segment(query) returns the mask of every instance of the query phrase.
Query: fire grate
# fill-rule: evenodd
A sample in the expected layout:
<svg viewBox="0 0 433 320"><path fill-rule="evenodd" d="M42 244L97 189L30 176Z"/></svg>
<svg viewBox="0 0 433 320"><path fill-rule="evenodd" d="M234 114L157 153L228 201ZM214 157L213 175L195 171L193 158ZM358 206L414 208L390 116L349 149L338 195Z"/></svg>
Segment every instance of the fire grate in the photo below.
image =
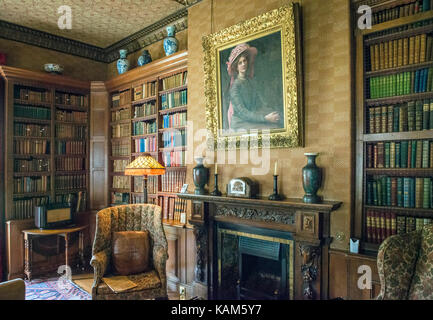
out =
<svg viewBox="0 0 433 320"><path fill-rule="evenodd" d="M242 254L246 254L265 258L270 259L276 261L280 260L280 242L274 242L246 237L240 236L239 239L239 252Z"/></svg>

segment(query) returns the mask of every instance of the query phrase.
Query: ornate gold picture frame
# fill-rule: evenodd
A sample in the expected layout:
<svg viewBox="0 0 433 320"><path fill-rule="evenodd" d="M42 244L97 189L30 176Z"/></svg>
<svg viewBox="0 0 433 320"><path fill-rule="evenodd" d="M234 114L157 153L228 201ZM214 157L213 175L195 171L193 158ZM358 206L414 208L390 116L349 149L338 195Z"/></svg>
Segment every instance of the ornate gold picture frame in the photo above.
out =
<svg viewBox="0 0 433 320"><path fill-rule="evenodd" d="M243 146L256 147L286 148L303 146L304 142L303 122L304 120L302 76L302 65L300 27L300 9L298 4L292 3L207 36L203 37L206 107L206 126L208 130L208 142L219 149L239 148Z"/></svg>

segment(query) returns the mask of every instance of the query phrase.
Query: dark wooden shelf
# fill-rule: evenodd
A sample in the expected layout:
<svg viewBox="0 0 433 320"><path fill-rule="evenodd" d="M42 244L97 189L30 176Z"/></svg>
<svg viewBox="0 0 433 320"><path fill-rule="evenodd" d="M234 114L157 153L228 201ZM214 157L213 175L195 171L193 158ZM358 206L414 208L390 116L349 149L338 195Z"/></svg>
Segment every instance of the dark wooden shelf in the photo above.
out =
<svg viewBox="0 0 433 320"><path fill-rule="evenodd" d="M415 131L385 133L363 134L363 142L388 141L411 140L426 139L433 139L433 129L429 129L431 130Z"/></svg>
<svg viewBox="0 0 433 320"><path fill-rule="evenodd" d="M154 151L150 152L143 152L135 153L131 153L131 156L140 156L147 153L152 154L150 155L154 156L158 155L158 151Z"/></svg>
<svg viewBox="0 0 433 320"><path fill-rule="evenodd" d="M173 131L178 130L183 130L187 128L187 126L179 126L179 127L163 128L159 129L159 132Z"/></svg>
<svg viewBox="0 0 433 320"><path fill-rule="evenodd" d="M148 134L133 136L132 135L132 139L140 139L148 137L152 137L158 134L156 133L150 133Z"/></svg>
<svg viewBox="0 0 433 320"><path fill-rule="evenodd" d="M186 89L187 89L187 85L188 84L177 87L161 91L159 91L159 96L161 96L165 94L174 92L179 91Z"/></svg>
<svg viewBox="0 0 433 320"><path fill-rule="evenodd" d="M162 152L180 151L185 151L187 147L185 146L180 146L178 147L173 147L159 148L159 151Z"/></svg>
<svg viewBox="0 0 433 320"><path fill-rule="evenodd" d="M87 156L84 154L56 154L55 157L62 158L84 158Z"/></svg>
<svg viewBox="0 0 433 320"><path fill-rule="evenodd" d="M159 112L161 115L166 114L175 113L180 112L187 111L187 105L182 105L184 106L180 106L167 109L161 110Z"/></svg>
<svg viewBox="0 0 433 320"><path fill-rule="evenodd" d="M177 197L178 192L170 192L158 191L158 193L156 194L160 195L173 197Z"/></svg>
<svg viewBox="0 0 433 320"><path fill-rule="evenodd" d="M128 137L112 137L111 140L114 141L129 140L131 139L131 136L126 136Z"/></svg>
<svg viewBox="0 0 433 320"><path fill-rule="evenodd" d="M14 117L14 122L18 122L36 124L46 124L50 125L51 124L51 120L43 119L25 118L21 117Z"/></svg>
<svg viewBox="0 0 433 320"><path fill-rule="evenodd" d="M39 158L49 158L52 156L49 154L14 154L13 157L17 159L22 159Z"/></svg>
<svg viewBox="0 0 433 320"><path fill-rule="evenodd" d="M364 208L367 209L372 209L378 211L391 211L409 216L419 217L426 218L433 218L433 210L432 208L428 209L420 208L411 208L397 207L381 206L365 205Z"/></svg>
<svg viewBox="0 0 433 320"><path fill-rule="evenodd" d="M68 171L55 171L55 174L58 175L80 175L87 174L87 170L78 170L76 171L70 170Z"/></svg>
<svg viewBox="0 0 433 320"><path fill-rule="evenodd" d="M177 171L186 170L187 168L187 166L171 166L169 167L165 167L167 171Z"/></svg>
<svg viewBox="0 0 433 320"><path fill-rule="evenodd" d="M71 137L65 137L61 138L57 137L54 139L57 141L81 141L86 140L87 142L88 138L86 137L87 138Z"/></svg>
<svg viewBox="0 0 433 320"><path fill-rule="evenodd" d="M422 177L432 177L433 175L433 168L366 168L365 171L368 175L382 175L399 176Z"/></svg>
<svg viewBox="0 0 433 320"><path fill-rule="evenodd" d="M130 120L133 122L144 121L155 120L157 118L157 114L152 114L154 115L143 116L145 117L133 118Z"/></svg>
<svg viewBox="0 0 433 320"><path fill-rule="evenodd" d="M412 94L396 96L388 97L373 99L366 99L366 105L369 106L378 106L390 104L394 104L403 102L412 101L418 100L429 99L433 98L433 92L424 92L420 93L412 93Z"/></svg>
<svg viewBox="0 0 433 320"><path fill-rule="evenodd" d="M69 110L76 111L86 112L88 111L88 107L84 106L71 105L59 104L55 103L56 108Z"/></svg>
<svg viewBox="0 0 433 320"><path fill-rule="evenodd" d="M18 177L33 176L50 176L51 174L51 172L41 171L43 172L14 172L14 177Z"/></svg>
<svg viewBox="0 0 433 320"><path fill-rule="evenodd" d="M49 196L50 194L49 190L48 192L41 192L23 193L14 193L13 196L15 198L19 198L34 197L38 197Z"/></svg>
<svg viewBox="0 0 433 320"><path fill-rule="evenodd" d="M52 104L51 102L40 102L17 99L14 99L14 104L26 105L33 106L44 107L51 108Z"/></svg>
<svg viewBox="0 0 433 320"><path fill-rule="evenodd" d="M110 188L110 191L120 193L131 193L131 190L130 189L118 188Z"/></svg>
<svg viewBox="0 0 433 320"><path fill-rule="evenodd" d="M57 194L63 194L74 193L83 192L87 192L87 188L68 189L57 189L56 187L55 192Z"/></svg>
<svg viewBox="0 0 433 320"><path fill-rule="evenodd" d="M72 126L86 126L87 128L88 124L85 122L68 121L55 120L55 124L74 125Z"/></svg>
<svg viewBox="0 0 433 320"><path fill-rule="evenodd" d="M126 124L131 122L131 120L129 119L122 119L124 120L119 120L110 122L110 126L111 125Z"/></svg>
<svg viewBox="0 0 433 320"><path fill-rule="evenodd" d="M132 104L132 105L136 106L135 105L143 104L150 101L156 100L157 96L156 95L154 96L148 97L133 101Z"/></svg>
<svg viewBox="0 0 433 320"><path fill-rule="evenodd" d="M121 172L116 172L114 171L109 173L111 177L112 176L125 176L125 175L123 171Z"/></svg>
<svg viewBox="0 0 433 320"><path fill-rule="evenodd" d="M127 103L129 104L125 104L121 106L115 107L113 107L109 110L112 111L117 111L123 109L127 109L131 107L131 103Z"/></svg>
<svg viewBox="0 0 433 320"><path fill-rule="evenodd" d="M41 137L25 136L14 136L14 139L29 139L44 140L49 140L52 138L50 137Z"/></svg>
<svg viewBox="0 0 433 320"><path fill-rule="evenodd" d="M365 73L365 77L367 78L379 76L395 74L404 72L413 71L424 68L428 68L433 67L433 61L424 62L424 63L408 65L394 68L390 68L376 71L370 71Z"/></svg>

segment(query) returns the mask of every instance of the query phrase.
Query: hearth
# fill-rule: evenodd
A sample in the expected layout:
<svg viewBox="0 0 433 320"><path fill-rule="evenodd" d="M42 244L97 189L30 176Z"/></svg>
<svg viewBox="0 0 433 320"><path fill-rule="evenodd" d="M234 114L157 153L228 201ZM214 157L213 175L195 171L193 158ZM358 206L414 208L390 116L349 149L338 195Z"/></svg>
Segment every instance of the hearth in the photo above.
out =
<svg viewBox="0 0 433 320"><path fill-rule="evenodd" d="M218 274L219 299L226 299L251 300L258 299L293 299L293 241L290 234L259 228L246 228L242 226L218 223L217 230Z"/></svg>

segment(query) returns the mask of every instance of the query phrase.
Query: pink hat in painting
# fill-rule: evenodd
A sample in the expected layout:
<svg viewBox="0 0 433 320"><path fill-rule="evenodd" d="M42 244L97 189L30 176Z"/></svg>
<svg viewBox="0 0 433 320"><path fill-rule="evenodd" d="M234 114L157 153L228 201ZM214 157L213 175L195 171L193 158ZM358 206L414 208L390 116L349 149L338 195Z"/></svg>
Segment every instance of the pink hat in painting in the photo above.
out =
<svg viewBox="0 0 433 320"><path fill-rule="evenodd" d="M226 63L227 65L227 71L230 77L234 76L232 68L232 65L238 56L244 52L247 52L249 55L249 67L250 75L248 75L252 78L254 74L254 61L255 57L257 54L257 49L254 47L252 47L245 43L243 43L238 45L232 50L228 60Z"/></svg>

